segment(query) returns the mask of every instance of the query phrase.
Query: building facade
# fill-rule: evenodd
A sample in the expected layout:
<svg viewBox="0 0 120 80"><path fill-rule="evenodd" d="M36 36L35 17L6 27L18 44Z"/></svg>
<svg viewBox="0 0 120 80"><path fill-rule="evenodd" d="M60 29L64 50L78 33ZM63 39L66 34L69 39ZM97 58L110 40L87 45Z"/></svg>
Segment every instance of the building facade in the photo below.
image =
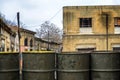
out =
<svg viewBox="0 0 120 80"><path fill-rule="evenodd" d="M18 27L16 26L10 26L6 25L2 19L0 19L0 52L5 52L12 51L16 52L21 51L21 52L28 51L40 51L44 50L44 51L48 50L49 47L49 50L55 51L59 51L61 44L61 43L54 42L41 39L42 38L36 38L35 36L36 32L26 29L22 28L19 28L20 34L20 44L19 41Z"/></svg>
<svg viewBox="0 0 120 80"><path fill-rule="evenodd" d="M21 52L26 51L30 51L34 50L34 48L35 42L34 37L36 33L36 32L25 29L21 28L19 29L20 33L20 44L19 43L18 31L18 27L16 26L12 26L11 29L16 32L17 36L16 34L15 44L16 42L16 51L19 51L19 44L20 46L20 48Z"/></svg>
<svg viewBox="0 0 120 80"><path fill-rule="evenodd" d="M50 41L49 42L46 40L44 40L40 38L35 37L35 50L38 51L45 51L49 49L49 50L53 51L60 52L61 44L61 43L54 42Z"/></svg>
<svg viewBox="0 0 120 80"><path fill-rule="evenodd" d="M111 50L119 50L120 48L120 6L118 5L114 6L114 5L112 6L67 6L63 7L63 51L90 51Z"/></svg>
<svg viewBox="0 0 120 80"><path fill-rule="evenodd" d="M16 35L4 22L1 18L0 20L0 51L8 52L9 51L14 51L15 43L14 43Z"/></svg>

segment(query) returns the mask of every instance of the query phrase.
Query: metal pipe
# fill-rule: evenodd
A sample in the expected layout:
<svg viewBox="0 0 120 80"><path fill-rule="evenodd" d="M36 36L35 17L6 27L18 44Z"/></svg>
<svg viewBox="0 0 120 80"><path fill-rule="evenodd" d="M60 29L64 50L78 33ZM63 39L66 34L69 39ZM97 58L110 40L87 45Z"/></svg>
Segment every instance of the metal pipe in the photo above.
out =
<svg viewBox="0 0 120 80"><path fill-rule="evenodd" d="M106 15L106 49L108 52L108 14L104 14Z"/></svg>
<svg viewBox="0 0 120 80"><path fill-rule="evenodd" d="M106 51L108 51L108 14L105 13L101 14L105 16L105 20L106 32Z"/></svg>

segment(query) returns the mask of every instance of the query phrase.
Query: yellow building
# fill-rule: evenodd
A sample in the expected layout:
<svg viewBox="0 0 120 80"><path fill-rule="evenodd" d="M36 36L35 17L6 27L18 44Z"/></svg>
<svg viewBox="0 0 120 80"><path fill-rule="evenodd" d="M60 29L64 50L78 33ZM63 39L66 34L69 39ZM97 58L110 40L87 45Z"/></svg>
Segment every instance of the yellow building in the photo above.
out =
<svg viewBox="0 0 120 80"><path fill-rule="evenodd" d="M96 51L103 50L120 50L120 6L118 5L114 6L114 5L110 6L67 6L63 7L63 51L85 51L98 50Z"/></svg>
<svg viewBox="0 0 120 80"><path fill-rule="evenodd" d="M0 51L5 52L10 51L14 51L14 48L15 44L14 43L16 34L8 27L2 19L0 19Z"/></svg>
<svg viewBox="0 0 120 80"><path fill-rule="evenodd" d="M49 47L49 50L53 51L60 52L61 44L61 43L54 42L50 41L49 42L46 40L39 38L35 37L35 50L38 51L46 50L44 51L48 50Z"/></svg>
<svg viewBox="0 0 120 80"><path fill-rule="evenodd" d="M35 45L34 47L35 43L34 36L36 33L36 32L29 30L21 28L20 29L20 37L21 35L20 42L20 48L22 52L25 51L30 51L34 50L34 49ZM16 51L19 51L19 44L18 31L18 27L16 26L12 26L11 29L16 32L17 36L16 37Z"/></svg>

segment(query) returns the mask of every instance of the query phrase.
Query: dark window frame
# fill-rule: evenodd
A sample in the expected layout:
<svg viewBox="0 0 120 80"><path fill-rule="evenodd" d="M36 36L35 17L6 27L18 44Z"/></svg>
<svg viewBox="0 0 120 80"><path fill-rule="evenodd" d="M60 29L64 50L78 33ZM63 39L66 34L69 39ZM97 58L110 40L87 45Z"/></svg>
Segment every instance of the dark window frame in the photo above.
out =
<svg viewBox="0 0 120 80"><path fill-rule="evenodd" d="M97 49L95 48L78 48L77 51L80 52L88 52L95 51Z"/></svg>
<svg viewBox="0 0 120 80"><path fill-rule="evenodd" d="M120 17L115 17L114 20L114 26L116 27L120 27Z"/></svg>
<svg viewBox="0 0 120 80"><path fill-rule="evenodd" d="M120 47L113 47L113 51L120 51Z"/></svg>
<svg viewBox="0 0 120 80"><path fill-rule="evenodd" d="M24 46L28 46L28 38L25 38L24 42Z"/></svg>
<svg viewBox="0 0 120 80"><path fill-rule="evenodd" d="M92 27L92 18L79 18L79 23L81 28L85 28Z"/></svg>
<svg viewBox="0 0 120 80"><path fill-rule="evenodd" d="M31 39L30 42L30 47L33 47L33 39Z"/></svg>

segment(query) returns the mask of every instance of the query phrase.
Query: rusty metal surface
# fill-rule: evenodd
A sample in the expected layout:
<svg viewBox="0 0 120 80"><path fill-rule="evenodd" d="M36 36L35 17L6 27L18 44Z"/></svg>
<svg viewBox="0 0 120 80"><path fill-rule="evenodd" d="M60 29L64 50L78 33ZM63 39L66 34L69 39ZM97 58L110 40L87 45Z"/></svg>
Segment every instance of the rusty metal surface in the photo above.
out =
<svg viewBox="0 0 120 80"><path fill-rule="evenodd" d="M33 53L26 53L24 54L23 52L23 80L54 80L54 76L55 66L55 54L53 53L49 54L51 53L47 54L45 53L43 54L44 53L39 54Z"/></svg>
<svg viewBox="0 0 120 80"><path fill-rule="evenodd" d="M18 58L19 60L18 55L20 54L14 53L9 53L9 54L7 53L3 54L5 53L1 53L0 56L0 80L19 80L19 62Z"/></svg>
<svg viewBox="0 0 120 80"><path fill-rule="evenodd" d="M120 53L110 52L94 52L96 53L92 53L91 56L91 79L94 80L120 80Z"/></svg>
<svg viewBox="0 0 120 80"><path fill-rule="evenodd" d="M63 53L65 54L58 54L58 71L57 69L58 73L57 71L58 75L56 76L58 76L58 80L89 80L89 54L83 54L69 53L71 54L67 53L68 54Z"/></svg>

